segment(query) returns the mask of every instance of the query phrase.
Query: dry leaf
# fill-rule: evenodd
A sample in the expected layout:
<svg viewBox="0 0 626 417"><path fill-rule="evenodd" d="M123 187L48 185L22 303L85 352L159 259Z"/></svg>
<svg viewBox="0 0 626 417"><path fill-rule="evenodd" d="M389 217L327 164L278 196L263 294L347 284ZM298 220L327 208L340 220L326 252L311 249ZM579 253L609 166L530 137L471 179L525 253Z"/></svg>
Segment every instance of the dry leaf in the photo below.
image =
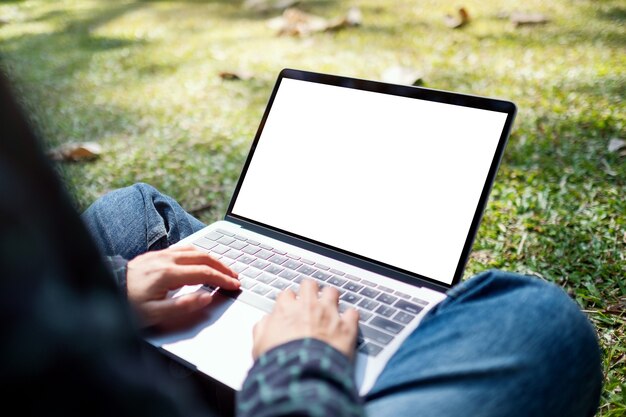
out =
<svg viewBox="0 0 626 417"><path fill-rule="evenodd" d="M48 153L53 160L60 161L72 161L74 162L79 161L92 160L98 158L102 152L102 148L99 144L91 142L86 143L68 144L59 146Z"/></svg>
<svg viewBox="0 0 626 417"><path fill-rule="evenodd" d="M458 9L457 13L453 15L449 14L445 16L444 21L447 27L454 28L460 28L464 26L469 23L470 19L469 14L466 8L462 7Z"/></svg>
<svg viewBox="0 0 626 417"><path fill-rule="evenodd" d="M289 8L283 12L281 16L271 19L268 23L269 27L277 31L278 35L306 36L312 33L342 29L342 28L360 25L362 19L360 10L357 8L352 8L345 16L329 20L321 17L306 13L296 8Z"/></svg>
<svg viewBox="0 0 626 417"><path fill-rule="evenodd" d="M247 0L243 3L243 7L249 10L260 13L265 13L273 11L284 10L290 7L294 6L300 2L296 0Z"/></svg>
<svg viewBox="0 0 626 417"><path fill-rule="evenodd" d="M396 84L411 85L415 86L423 84L422 76L421 72L415 69L407 67L399 66L394 66L389 68L384 71L381 78L384 82Z"/></svg>
<svg viewBox="0 0 626 417"><path fill-rule="evenodd" d="M219 74L220 78L224 80L248 80L252 78L253 78L253 74L251 72L243 70L239 70L241 71L221 71Z"/></svg>
<svg viewBox="0 0 626 417"><path fill-rule="evenodd" d="M540 13L535 13L515 12L510 15L510 20L516 27L524 25L530 25L545 24L550 20L544 15Z"/></svg>
<svg viewBox="0 0 626 417"><path fill-rule="evenodd" d="M626 140L625 140L613 138L609 141L608 147L608 151L612 153L613 153L623 148L626 148Z"/></svg>

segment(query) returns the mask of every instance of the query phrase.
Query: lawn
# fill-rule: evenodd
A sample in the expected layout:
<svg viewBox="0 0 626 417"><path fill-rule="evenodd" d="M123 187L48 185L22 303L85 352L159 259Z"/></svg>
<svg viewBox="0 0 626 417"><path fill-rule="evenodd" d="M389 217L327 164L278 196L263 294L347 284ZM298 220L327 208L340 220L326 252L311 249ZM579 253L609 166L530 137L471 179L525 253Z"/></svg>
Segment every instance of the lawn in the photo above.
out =
<svg viewBox="0 0 626 417"><path fill-rule="evenodd" d="M469 0L462 3L469 13L470 23L456 30L445 25L444 15L456 12L457 3L429 0L300 1L299 9L328 18L344 15L351 6L358 6L362 15L362 25L302 36L279 36L267 23L281 11L260 12L246 8L242 1L0 1L0 49L2 69L14 80L49 148L72 142L97 142L103 148L100 158L89 162L57 164L81 211L104 192L143 180L171 195L206 222L222 217L275 79L281 68L290 67L378 80L389 67L402 66L417 69L426 87L506 98L516 103L520 110L467 268L466 276L490 267L539 275L566 288L594 322L604 351L605 384L599 416L623 416L626 412L626 150L609 148L611 140L626 139L626 113L623 102L626 89L626 8L621 1L565 0L539 1ZM511 12L538 12L549 19L548 23L516 26L511 21ZM220 77L224 71L243 74L239 80Z"/></svg>

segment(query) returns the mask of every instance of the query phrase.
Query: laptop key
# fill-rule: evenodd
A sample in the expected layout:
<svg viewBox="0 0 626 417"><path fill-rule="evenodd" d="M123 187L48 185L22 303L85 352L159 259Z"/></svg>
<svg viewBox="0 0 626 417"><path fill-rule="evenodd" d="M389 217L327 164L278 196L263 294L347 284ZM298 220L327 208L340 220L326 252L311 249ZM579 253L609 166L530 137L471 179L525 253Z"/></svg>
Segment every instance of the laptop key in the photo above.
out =
<svg viewBox="0 0 626 417"><path fill-rule="evenodd" d="M279 293L279 291L273 290L266 294L266 297L270 299L275 300Z"/></svg>
<svg viewBox="0 0 626 417"><path fill-rule="evenodd" d="M250 278L243 278L240 280L241 286L242 288L246 289L250 289L257 284L257 282Z"/></svg>
<svg viewBox="0 0 626 417"><path fill-rule="evenodd" d="M275 275L281 272L284 268L280 267L276 265L271 264L265 268L264 271L268 272Z"/></svg>
<svg viewBox="0 0 626 417"><path fill-rule="evenodd" d="M273 248L272 250L273 252L278 254L281 255L286 255L286 252L276 248Z"/></svg>
<svg viewBox="0 0 626 417"><path fill-rule="evenodd" d="M265 295L272 289L269 287L260 283L258 283L258 284L251 288L250 292L251 291L257 294L261 295Z"/></svg>
<svg viewBox="0 0 626 417"><path fill-rule="evenodd" d="M300 284L304 278L304 276L299 274L298 273L296 277L294 277L292 281L296 284Z"/></svg>
<svg viewBox="0 0 626 417"><path fill-rule="evenodd" d="M359 284L349 281L342 287L348 290L353 292L357 292L363 288L363 286Z"/></svg>
<svg viewBox="0 0 626 417"><path fill-rule="evenodd" d="M382 350L382 348L370 342L368 342L359 346L358 350L361 352L373 357L376 357Z"/></svg>
<svg viewBox="0 0 626 417"><path fill-rule="evenodd" d="M272 312L275 302L270 299L258 294L254 293L251 288L243 291L226 291L220 290L221 294L228 297L233 298L246 303L262 310L268 313ZM262 285L262 284L255 283L254 287Z"/></svg>
<svg viewBox="0 0 626 417"><path fill-rule="evenodd" d="M292 259L293 259L297 260L301 258L299 256L287 253L286 256Z"/></svg>
<svg viewBox="0 0 626 417"><path fill-rule="evenodd" d="M280 265L289 259L285 257L277 254L276 254L267 259L267 260L273 263Z"/></svg>
<svg viewBox="0 0 626 417"><path fill-rule="evenodd" d="M270 251L274 248L273 247L268 245L264 244L261 243L259 246L264 249Z"/></svg>
<svg viewBox="0 0 626 417"><path fill-rule="evenodd" d="M341 286L347 282L347 280L337 276L332 276L329 280L328 278L328 283L333 284L331 285Z"/></svg>
<svg viewBox="0 0 626 417"><path fill-rule="evenodd" d="M236 259L242 255L243 255L243 253L239 251L232 249L231 249L224 253L224 257L225 256L232 259Z"/></svg>
<svg viewBox="0 0 626 417"><path fill-rule="evenodd" d="M373 315L373 313L367 311L362 309L357 309L359 313L359 321L363 322L367 322Z"/></svg>
<svg viewBox="0 0 626 417"><path fill-rule="evenodd" d="M251 245L258 246L260 245L260 242L250 239L247 239L247 243Z"/></svg>
<svg viewBox="0 0 626 417"><path fill-rule="evenodd" d="M400 301L396 302L394 306L409 313L414 314L419 314L423 308L423 307L417 305L406 301L404 300L398 300Z"/></svg>
<svg viewBox="0 0 626 417"><path fill-rule="evenodd" d="M311 274L311 276L319 280L326 281L332 275L318 270ZM338 284L333 284L336 285Z"/></svg>
<svg viewBox="0 0 626 417"><path fill-rule="evenodd" d="M309 276L316 271L316 269L308 266L306 265L302 265L301 267L296 270L301 273Z"/></svg>
<svg viewBox="0 0 626 417"><path fill-rule="evenodd" d="M313 265L314 263L313 261L303 258L301 258L300 261L304 263L309 265Z"/></svg>
<svg viewBox="0 0 626 417"><path fill-rule="evenodd" d="M345 275L345 273L341 271L340 271L332 268L328 271L336 275L343 276Z"/></svg>
<svg viewBox="0 0 626 417"><path fill-rule="evenodd" d="M428 305L428 302L420 299L416 297L414 297L410 300L414 303L419 305L424 306Z"/></svg>
<svg viewBox="0 0 626 417"><path fill-rule="evenodd" d="M390 317L394 315L397 311L397 310L391 307L383 305L381 305L375 312L385 317Z"/></svg>
<svg viewBox="0 0 626 417"><path fill-rule="evenodd" d="M345 301L352 304L356 304L361 298L361 297L353 293L347 292L341 297L341 300Z"/></svg>
<svg viewBox="0 0 626 417"><path fill-rule="evenodd" d="M216 241L222 237L224 235L216 231L212 231L205 235L204 237L214 241Z"/></svg>
<svg viewBox="0 0 626 417"><path fill-rule="evenodd" d="M284 280L280 278L275 279L270 285L277 289L282 290L286 289L291 283L291 282Z"/></svg>
<svg viewBox="0 0 626 417"><path fill-rule="evenodd" d="M361 278L355 276L350 274L346 274L345 276L349 279L356 282L360 282L361 280ZM342 274L337 274L340 275L344 275ZM364 283L366 282L368 281L364 281Z"/></svg>
<svg viewBox="0 0 626 417"><path fill-rule="evenodd" d="M395 302L398 298L388 294L382 293L376 299L382 302L390 305Z"/></svg>
<svg viewBox="0 0 626 417"><path fill-rule="evenodd" d="M370 327L364 324L359 324L358 327L361 334L366 340L370 340L382 345L387 345L392 339L393 341L393 336L383 332Z"/></svg>
<svg viewBox="0 0 626 417"><path fill-rule="evenodd" d="M339 313L344 313L347 309L352 307L351 305L343 301L339 301L338 308Z"/></svg>
<svg viewBox="0 0 626 417"><path fill-rule="evenodd" d="M220 244L229 245L235 241L235 239L227 236L224 236L217 240Z"/></svg>
<svg viewBox="0 0 626 417"><path fill-rule="evenodd" d="M229 247L219 244L210 250L212 251L210 252L218 253L216 254L222 255L231 250Z"/></svg>
<svg viewBox="0 0 626 417"><path fill-rule="evenodd" d="M214 241L206 239L207 238L200 238L194 242L194 244L204 249L209 250L216 246L217 246L218 243Z"/></svg>
<svg viewBox="0 0 626 417"><path fill-rule="evenodd" d="M270 274L264 273L262 273L262 274L256 277L256 280L266 284L268 284L275 280L276 278L275 276Z"/></svg>
<svg viewBox="0 0 626 417"><path fill-rule="evenodd" d="M240 273L241 273L249 267L245 264L238 262L234 262L231 266L230 264L230 269L239 274Z"/></svg>
<svg viewBox="0 0 626 417"><path fill-rule="evenodd" d="M232 259L223 256L219 256L217 259L224 265L229 267L235 263L236 261Z"/></svg>
<svg viewBox="0 0 626 417"><path fill-rule="evenodd" d="M399 297L404 299L409 300L411 297L408 295L400 291L395 291L394 294Z"/></svg>
<svg viewBox="0 0 626 417"><path fill-rule="evenodd" d="M291 259L283 263L282 266L283 266L290 269L295 270L302 266L302 263L299 262L295 260L291 260Z"/></svg>
<svg viewBox="0 0 626 417"><path fill-rule="evenodd" d="M404 324L406 324L410 323L415 316L412 315L404 312L403 311L399 311L393 318L395 320Z"/></svg>
<svg viewBox="0 0 626 417"><path fill-rule="evenodd" d="M330 269L331 268L327 266L319 263L315 263L314 266L318 268L326 271Z"/></svg>
<svg viewBox="0 0 626 417"><path fill-rule="evenodd" d="M390 288L380 285L379 284L378 288L388 293L393 293L394 290Z"/></svg>
<svg viewBox="0 0 626 417"><path fill-rule="evenodd" d="M368 324L386 331L390 333L397 334L401 332L404 328L404 326L395 322L393 322L382 317L376 316Z"/></svg>
<svg viewBox="0 0 626 417"><path fill-rule="evenodd" d="M243 236L239 235L236 235L235 233L234 237L239 240L242 241L247 241L247 238Z"/></svg>
<svg viewBox="0 0 626 417"><path fill-rule="evenodd" d="M378 291L368 287L364 287L360 292L363 296L370 298L374 298L381 293Z"/></svg>
<svg viewBox="0 0 626 417"><path fill-rule="evenodd" d="M263 271L253 268L247 268L240 274L246 277L255 278L259 276L262 272Z"/></svg>
<svg viewBox="0 0 626 417"><path fill-rule="evenodd" d="M284 270L278 274L280 277L291 280L298 276L299 274L293 271L286 269Z"/></svg>
<svg viewBox="0 0 626 417"><path fill-rule="evenodd" d="M373 282L366 280L362 279L361 282L365 285L373 288L377 287L377 284Z"/></svg>
<svg viewBox="0 0 626 417"><path fill-rule="evenodd" d="M270 265L270 263L260 259L258 259L256 260L250 264L250 265L260 269L262 269Z"/></svg>
<svg viewBox="0 0 626 417"><path fill-rule="evenodd" d="M270 257L274 255L271 251L263 249L256 253L255 256L256 256L265 260L269 259ZM262 248L262 245L261 246Z"/></svg>
<svg viewBox="0 0 626 417"><path fill-rule="evenodd" d="M250 255L254 255L256 253L260 251L260 248L256 246L250 245L248 243L248 245L242 248L241 250L245 253Z"/></svg>
<svg viewBox="0 0 626 417"><path fill-rule="evenodd" d="M234 249L241 250L248 245L246 243L239 240L236 240L231 243L232 244L227 245Z"/></svg>
<svg viewBox="0 0 626 417"><path fill-rule="evenodd" d="M226 235L231 237L235 236L235 234L228 231L226 231L222 229L217 229L217 232L222 233L220 234Z"/></svg>
<svg viewBox="0 0 626 417"><path fill-rule="evenodd" d="M243 263L248 264L249 264L256 260L255 259L254 257L246 254L244 254L238 258L237 259L238 261Z"/></svg>
<svg viewBox="0 0 626 417"><path fill-rule="evenodd" d="M371 311L372 310L379 306L380 303L370 299L363 299L358 305L363 308Z"/></svg>

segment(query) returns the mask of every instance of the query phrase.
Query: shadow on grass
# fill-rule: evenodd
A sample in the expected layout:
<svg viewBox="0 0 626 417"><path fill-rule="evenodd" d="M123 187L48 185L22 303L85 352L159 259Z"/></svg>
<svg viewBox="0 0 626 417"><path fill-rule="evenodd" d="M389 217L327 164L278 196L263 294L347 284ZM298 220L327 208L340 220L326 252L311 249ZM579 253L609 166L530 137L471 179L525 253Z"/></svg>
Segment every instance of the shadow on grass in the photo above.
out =
<svg viewBox="0 0 626 417"><path fill-rule="evenodd" d="M95 54L120 48L131 48L143 45L146 41L102 36L93 33L96 28L141 6L140 4L125 4L103 9L99 8L77 15L64 11L54 10L36 17L30 21L51 23L53 27L61 27L56 31L26 34L0 41L0 58L5 54L7 59L0 60L0 67L13 82L33 123L39 127L49 146L75 141L96 141L106 135L123 132L130 127L129 121L135 119L128 109L118 107L109 103L94 103L92 98L80 93L85 80L76 74L87 71Z"/></svg>

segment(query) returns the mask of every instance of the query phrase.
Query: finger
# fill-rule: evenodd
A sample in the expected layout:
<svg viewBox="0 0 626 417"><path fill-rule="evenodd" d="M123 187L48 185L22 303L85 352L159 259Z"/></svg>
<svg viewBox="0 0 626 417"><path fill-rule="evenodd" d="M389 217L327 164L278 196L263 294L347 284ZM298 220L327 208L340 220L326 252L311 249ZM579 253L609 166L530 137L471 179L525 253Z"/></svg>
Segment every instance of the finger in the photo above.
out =
<svg viewBox="0 0 626 417"><path fill-rule="evenodd" d="M210 267L206 265L173 265L164 277L167 287L171 290L187 285L206 284L217 286L227 290L235 290L239 289L241 284L238 280Z"/></svg>
<svg viewBox="0 0 626 417"><path fill-rule="evenodd" d="M265 324L268 318L267 314L253 326L253 339L257 339L262 333L265 326Z"/></svg>
<svg viewBox="0 0 626 417"><path fill-rule="evenodd" d="M300 286L299 295L300 299L306 302L312 303L318 299L318 286L317 282L311 279L306 279L301 282Z"/></svg>
<svg viewBox="0 0 626 417"><path fill-rule="evenodd" d="M155 324L162 321L186 315L205 307L212 302L212 297L210 293L203 291L197 291L197 292L178 297L165 299L166 300L152 301L144 304L145 313L150 324Z"/></svg>
<svg viewBox="0 0 626 417"><path fill-rule="evenodd" d="M191 250L181 251L175 254L175 263L182 265L191 265L195 264L200 265L207 265L225 274L235 278L238 276L236 272L232 270L207 253L193 248Z"/></svg>
<svg viewBox="0 0 626 417"><path fill-rule="evenodd" d="M348 308L341 316L341 318L347 326L348 329L356 336L358 324L359 318L359 314L357 310L353 308Z"/></svg>
<svg viewBox="0 0 626 417"><path fill-rule="evenodd" d="M339 293L337 289L329 286L325 286L321 292L320 301L331 306L335 307L335 311L337 309L339 298Z"/></svg>
<svg viewBox="0 0 626 417"><path fill-rule="evenodd" d="M262 319L253 326L253 344L252 355L254 360L260 356L260 341L265 330L266 323L268 319L268 316L264 316Z"/></svg>
<svg viewBox="0 0 626 417"><path fill-rule="evenodd" d="M276 298L276 303L281 302L283 303L287 301L295 301L296 297L295 293L290 289L287 289L281 292L280 292Z"/></svg>

